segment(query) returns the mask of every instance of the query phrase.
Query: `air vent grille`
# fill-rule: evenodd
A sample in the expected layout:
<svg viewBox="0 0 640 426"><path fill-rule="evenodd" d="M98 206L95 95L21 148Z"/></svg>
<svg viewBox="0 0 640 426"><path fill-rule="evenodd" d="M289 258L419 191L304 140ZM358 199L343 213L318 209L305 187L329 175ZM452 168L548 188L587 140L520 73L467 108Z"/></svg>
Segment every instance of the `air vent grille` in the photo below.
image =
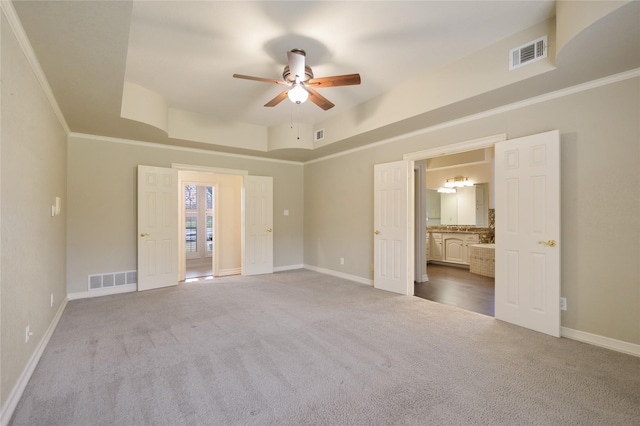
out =
<svg viewBox="0 0 640 426"><path fill-rule="evenodd" d="M314 142L322 141L324 138L324 129L319 129L314 132Z"/></svg>
<svg viewBox="0 0 640 426"><path fill-rule="evenodd" d="M126 285L137 283L137 271L126 271L122 272L88 275L88 290L95 290Z"/></svg>
<svg viewBox="0 0 640 426"><path fill-rule="evenodd" d="M511 50L509 56L509 69L511 70L547 57L548 46L547 43L547 35L538 39L525 44Z"/></svg>

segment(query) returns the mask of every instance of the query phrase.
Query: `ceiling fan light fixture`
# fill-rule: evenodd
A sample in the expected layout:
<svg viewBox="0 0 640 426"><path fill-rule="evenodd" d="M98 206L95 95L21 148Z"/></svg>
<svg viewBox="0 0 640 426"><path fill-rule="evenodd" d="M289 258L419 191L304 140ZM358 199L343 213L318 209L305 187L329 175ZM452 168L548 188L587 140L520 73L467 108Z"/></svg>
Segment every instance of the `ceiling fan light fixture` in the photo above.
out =
<svg viewBox="0 0 640 426"><path fill-rule="evenodd" d="M299 104L303 103L307 100L309 96L309 92L304 88L302 84L295 84L288 92L287 97L294 103Z"/></svg>

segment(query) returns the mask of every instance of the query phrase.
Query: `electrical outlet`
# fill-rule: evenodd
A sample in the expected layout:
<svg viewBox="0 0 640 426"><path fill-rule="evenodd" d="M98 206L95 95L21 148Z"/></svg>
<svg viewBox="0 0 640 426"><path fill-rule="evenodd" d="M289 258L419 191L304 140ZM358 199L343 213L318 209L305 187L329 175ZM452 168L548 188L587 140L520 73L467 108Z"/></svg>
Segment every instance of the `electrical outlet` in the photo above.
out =
<svg viewBox="0 0 640 426"><path fill-rule="evenodd" d="M567 309L567 301L566 297L561 297L560 300L560 308L562 311L566 311Z"/></svg>
<svg viewBox="0 0 640 426"><path fill-rule="evenodd" d="M26 326L25 337L25 342L26 344L29 340L32 333L30 330L30 325L28 325Z"/></svg>
<svg viewBox="0 0 640 426"><path fill-rule="evenodd" d="M345 264L345 261L343 257L341 257L340 260L340 264L343 265Z"/></svg>

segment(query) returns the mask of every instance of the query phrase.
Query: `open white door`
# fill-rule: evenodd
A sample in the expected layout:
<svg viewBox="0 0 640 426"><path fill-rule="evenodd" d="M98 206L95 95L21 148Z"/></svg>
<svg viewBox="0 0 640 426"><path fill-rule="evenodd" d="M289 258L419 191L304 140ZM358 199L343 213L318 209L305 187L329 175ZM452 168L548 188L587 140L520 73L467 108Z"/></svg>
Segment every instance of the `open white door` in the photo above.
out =
<svg viewBox="0 0 640 426"><path fill-rule="evenodd" d="M413 277L414 259L411 235L413 222L413 206L408 206L411 199L409 191L413 191L413 168L408 160L389 163L374 165L374 287L380 289L411 296L414 292Z"/></svg>
<svg viewBox="0 0 640 426"><path fill-rule="evenodd" d="M243 275L269 274L273 272L273 177L245 176L244 181L244 195L243 199L244 213L243 263L242 267Z"/></svg>
<svg viewBox="0 0 640 426"><path fill-rule="evenodd" d="M495 290L495 318L557 337L560 336L560 197L560 143L558 130L502 142L495 144L496 251Z"/></svg>
<svg viewBox="0 0 640 426"><path fill-rule="evenodd" d="M174 169L138 165L138 291L159 288L178 284L178 237L179 233L178 214L178 172Z"/></svg>

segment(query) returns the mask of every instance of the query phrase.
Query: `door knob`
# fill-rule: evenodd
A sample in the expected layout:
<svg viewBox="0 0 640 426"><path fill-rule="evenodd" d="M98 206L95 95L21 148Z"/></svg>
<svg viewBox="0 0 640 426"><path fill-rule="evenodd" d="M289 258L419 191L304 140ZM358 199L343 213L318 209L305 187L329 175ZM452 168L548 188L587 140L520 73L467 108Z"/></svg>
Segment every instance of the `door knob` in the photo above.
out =
<svg viewBox="0 0 640 426"><path fill-rule="evenodd" d="M549 247L555 247L556 245L556 241L554 240L549 240L547 241L539 241L538 244L545 245Z"/></svg>
<svg viewBox="0 0 640 426"><path fill-rule="evenodd" d="M144 232L143 231L140 235L140 237L143 237L148 236L151 234Z"/></svg>
<svg viewBox="0 0 640 426"><path fill-rule="evenodd" d="M379 230L375 230L374 233L375 235L379 235L380 233L380 231Z"/></svg>
<svg viewBox="0 0 640 426"><path fill-rule="evenodd" d="M268 232L272 232L272 228L267 228L266 232L267 231Z"/></svg>

